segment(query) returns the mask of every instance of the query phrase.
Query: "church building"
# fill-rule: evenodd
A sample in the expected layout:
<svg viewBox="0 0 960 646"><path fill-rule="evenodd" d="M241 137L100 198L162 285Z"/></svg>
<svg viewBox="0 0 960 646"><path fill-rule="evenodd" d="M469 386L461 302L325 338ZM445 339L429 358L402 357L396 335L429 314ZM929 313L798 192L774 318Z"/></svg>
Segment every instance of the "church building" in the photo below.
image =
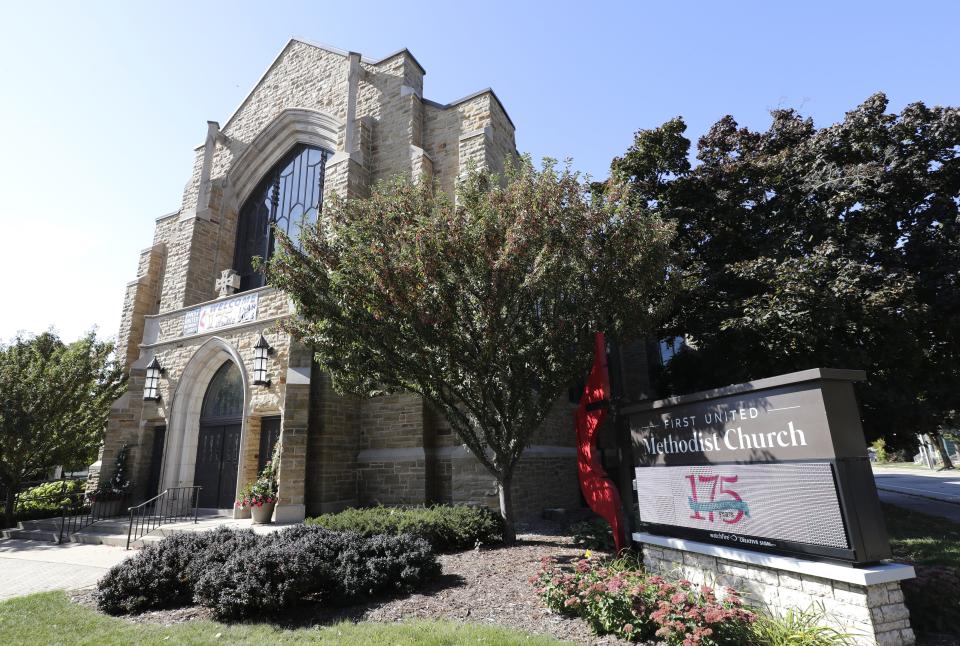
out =
<svg viewBox="0 0 960 646"><path fill-rule="evenodd" d="M128 392L112 406L99 461L91 467L91 486L110 477L120 447L127 446L127 466L133 485L128 504L140 503L166 488L200 485L199 507L232 510L238 490L252 481L280 441L278 521L295 521L310 515L361 505L459 503L498 506L495 479L464 449L443 418L414 394L371 397L339 396L313 361L310 349L277 329L277 322L295 314L288 296L267 284L251 264L253 256L269 257L274 248L271 225L276 224L295 239L332 194L362 198L374 183L400 176L431 182L452 195L458 179L471 165L498 170L515 151L514 123L490 88L446 104L423 98L424 69L407 49L379 59L292 39L225 124L208 121L204 143L198 146L179 209L157 219L153 243L141 252L135 279L127 285L116 352L130 374ZM528 448L514 478L514 499L519 519L539 517L546 508L580 508L572 404L559 402Z"/></svg>

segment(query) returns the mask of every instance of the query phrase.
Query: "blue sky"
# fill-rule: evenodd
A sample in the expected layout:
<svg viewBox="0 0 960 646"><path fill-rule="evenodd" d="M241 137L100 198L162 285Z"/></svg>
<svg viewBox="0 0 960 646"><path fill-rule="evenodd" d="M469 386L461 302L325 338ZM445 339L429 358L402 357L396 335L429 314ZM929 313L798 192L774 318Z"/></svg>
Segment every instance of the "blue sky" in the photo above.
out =
<svg viewBox="0 0 960 646"><path fill-rule="evenodd" d="M960 49L955 46L960 4L951 1L873 2L550 2L215 2L0 2L0 238L6 258L0 325L0 340L53 327L70 340L96 324L102 337L116 335L125 284L134 278L139 251L151 242L154 218L177 209L191 166L192 148L203 141L206 119L225 122L290 37L300 37L378 58L407 46L426 69L425 96L444 103L489 86L497 92L517 126L517 148L534 156L572 157L577 168L602 177L611 159L628 148L634 132L682 114L694 140L726 113L752 128L766 128L772 107L795 107L825 126L877 90L886 91L895 110L916 99L931 104L960 105Z"/></svg>

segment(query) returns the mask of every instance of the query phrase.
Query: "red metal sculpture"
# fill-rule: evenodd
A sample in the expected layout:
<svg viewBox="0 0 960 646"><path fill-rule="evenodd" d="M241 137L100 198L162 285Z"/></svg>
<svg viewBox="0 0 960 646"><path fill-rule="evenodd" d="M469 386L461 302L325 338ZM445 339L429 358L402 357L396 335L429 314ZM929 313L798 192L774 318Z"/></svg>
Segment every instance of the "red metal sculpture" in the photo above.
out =
<svg viewBox="0 0 960 646"><path fill-rule="evenodd" d="M610 383L606 355L605 334L597 332L595 338L595 354L593 366L578 407L574 415L577 435L579 480L582 492L590 508L596 513L608 521L612 528L617 552L627 547L625 524L619 492L602 467L597 449L597 432L606 415L610 394Z"/></svg>

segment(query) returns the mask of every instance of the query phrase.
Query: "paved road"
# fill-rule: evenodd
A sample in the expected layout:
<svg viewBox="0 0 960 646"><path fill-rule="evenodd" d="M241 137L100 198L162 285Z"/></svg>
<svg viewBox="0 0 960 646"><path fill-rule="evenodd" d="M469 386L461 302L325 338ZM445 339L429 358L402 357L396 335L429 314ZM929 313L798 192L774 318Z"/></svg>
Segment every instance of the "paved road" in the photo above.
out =
<svg viewBox="0 0 960 646"><path fill-rule="evenodd" d="M960 523L960 470L941 472L899 469L888 469L875 466L874 475L879 494L882 501L951 520Z"/></svg>
<svg viewBox="0 0 960 646"><path fill-rule="evenodd" d="M909 471L877 468L874 473L877 486L891 491L918 496L924 496L955 503L960 504L960 470L939 472L931 471Z"/></svg>
<svg viewBox="0 0 960 646"><path fill-rule="evenodd" d="M59 545L49 542L13 539L0 539L0 600L32 593L57 589L75 589L93 586L112 566L134 553L116 547L70 543Z"/></svg>

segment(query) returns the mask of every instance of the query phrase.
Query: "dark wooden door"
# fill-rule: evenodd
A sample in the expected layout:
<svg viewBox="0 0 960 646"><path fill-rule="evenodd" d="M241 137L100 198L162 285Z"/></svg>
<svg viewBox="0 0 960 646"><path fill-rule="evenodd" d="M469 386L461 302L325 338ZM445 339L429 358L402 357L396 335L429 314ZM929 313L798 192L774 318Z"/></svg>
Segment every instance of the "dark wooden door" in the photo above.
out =
<svg viewBox="0 0 960 646"><path fill-rule="evenodd" d="M223 450L221 462L221 471L218 509L233 508L236 497L237 479L239 460L241 429L241 424L232 424L223 426L223 438L222 442Z"/></svg>
<svg viewBox="0 0 960 646"><path fill-rule="evenodd" d="M156 496L159 492L160 481L166 426L155 427L154 432L149 476L147 482L146 499Z"/></svg>
<svg viewBox="0 0 960 646"><path fill-rule="evenodd" d="M204 508L232 508L236 489L239 458L241 424L220 425L201 425L199 433L194 481L195 485L201 486L198 506Z"/></svg>
<svg viewBox="0 0 960 646"><path fill-rule="evenodd" d="M274 417L265 417L261 419L261 429L258 464L258 474L266 464L272 457L273 451L279 437L281 425L281 419L278 415Z"/></svg>

